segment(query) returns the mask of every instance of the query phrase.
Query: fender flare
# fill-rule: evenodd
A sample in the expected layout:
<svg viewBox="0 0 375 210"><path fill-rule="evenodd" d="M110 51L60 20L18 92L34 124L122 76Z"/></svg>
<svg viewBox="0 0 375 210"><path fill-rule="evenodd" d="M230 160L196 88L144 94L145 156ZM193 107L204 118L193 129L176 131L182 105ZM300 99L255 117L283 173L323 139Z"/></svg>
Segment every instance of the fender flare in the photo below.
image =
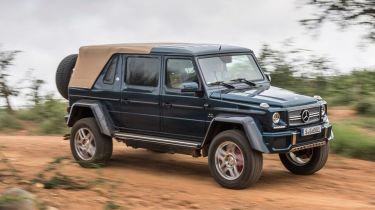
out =
<svg viewBox="0 0 375 210"><path fill-rule="evenodd" d="M72 105L70 111L67 121L67 126L72 127L74 123L74 120L72 116L78 111L80 107L90 108L92 112L99 128L101 133L108 136L112 136L114 129L112 120L108 117L109 113L106 107L102 105L103 104L99 101L89 100L79 100Z"/></svg>
<svg viewBox="0 0 375 210"><path fill-rule="evenodd" d="M208 138L210 134L213 130L215 123L221 123L219 122L227 123L231 123L241 125L243 128L246 136L250 144L251 148L260 152L265 153L269 153L269 150L265 144L263 140L263 137L260 131L257 126L255 121L252 117L248 116L216 116L211 122L208 128L202 144L203 145L205 145Z"/></svg>

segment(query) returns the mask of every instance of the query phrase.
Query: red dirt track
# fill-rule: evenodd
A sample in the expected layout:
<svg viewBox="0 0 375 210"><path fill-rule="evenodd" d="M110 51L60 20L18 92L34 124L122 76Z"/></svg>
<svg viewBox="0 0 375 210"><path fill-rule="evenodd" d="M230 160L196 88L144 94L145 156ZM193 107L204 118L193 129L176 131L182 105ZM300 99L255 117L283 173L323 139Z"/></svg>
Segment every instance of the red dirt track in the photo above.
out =
<svg viewBox="0 0 375 210"><path fill-rule="evenodd" d="M232 190L221 188L212 178L207 167L207 158L193 158L189 156L154 153L146 150L126 148L125 144L114 142L114 155L108 166L100 169L84 169L75 164L70 164L60 169L61 173L86 179L93 179L99 175L107 179L118 182L116 186L111 188L99 186L92 189L74 190L53 189L48 190L33 185L27 188L37 195L38 199L49 205L61 209L91 209L89 210L104 209L105 202L111 200L128 209L273 209L375 209L375 162L352 159L331 155L325 168L311 176L296 176L284 169L276 155L264 155L264 164L262 177L255 186L242 190ZM0 136L1 151L13 166L20 171L18 175L29 181L49 163L57 157L66 156L70 157L69 141L63 141L61 137L29 136ZM15 186L27 187L28 185L19 185L10 174L1 175L0 190ZM5 169L6 165L1 162L0 169Z"/></svg>

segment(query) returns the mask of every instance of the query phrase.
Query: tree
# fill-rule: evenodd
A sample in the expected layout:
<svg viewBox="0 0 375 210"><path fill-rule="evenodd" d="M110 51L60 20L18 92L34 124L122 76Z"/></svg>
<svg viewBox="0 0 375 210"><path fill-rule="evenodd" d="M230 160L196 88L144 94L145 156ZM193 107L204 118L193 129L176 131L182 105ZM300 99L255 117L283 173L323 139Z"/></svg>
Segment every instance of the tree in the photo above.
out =
<svg viewBox="0 0 375 210"><path fill-rule="evenodd" d="M34 69L30 68L26 73L26 78L22 81L26 81L27 82L27 86L22 89L26 89L30 90L26 93L26 96L30 98L30 100L35 106L40 104L42 102L43 98L40 93L41 87L46 83L44 80L38 79L33 75Z"/></svg>
<svg viewBox="0 0 375 210"><path fill-rule="evenodd" d="M43 84L45 84L45 81L43 80L33 78L31 81L31 86L29 87L31 90L31 92L27 95L31 97L31 101L33 102L35 106L38 105L39 105L43 98L42 97L40 94L40 89Z"/></svg>
<svg viewBox="0 0 375 210"><path fill-rule="evenodd" d="M297 84L298 84L297 80L295 76L296 70L294 65L290 60L288 62L287 53L283 51L272 49L268 44L264 44L258 56L258 60L263 70L271 74L272 78L272 84L275 86L284 88L292 90L298 90Z"/></svg>
<svg viewBox="0 0 375 210"><path fill-rule="evenodd" d="M286 40L280 51L272 48L268 45L263 45L263 46L258 56L258 60L263 70L272 74L272 85L279 87L284 88L308 95L314 95L318 94L322 96L326 94L326 90L328 83L327 79L334 74L332 65L329 59L314 54L310 51L305 49L299 49L294 47L292 40Z"/></svg>
<svg viewBox="0 0 375 210"><path fill-rule="evenodd" d="M10 87L7 79L9 76L8 71L8 67L14 64L12 63L15 58L15 56L21 51L0 51L0 97L4 98L6 102L8 111L12 111L12 108L10 102L10 97L12 96L16 96L18 95L18 91L14 88Z"/></svg>
<svg viewBox="0 0 375 210"><path fill-rule="evenodd" d="M311 5L315 7L318 11L311 18L300 20L301 24L309 29L316 29L320 27L323 23L328 22L326 21L335 23L341 27L344 28L355 26L359 26L364 27L365 31L363 36L365 40L375 43L375 0L305 0L307 5Z"/></svg>

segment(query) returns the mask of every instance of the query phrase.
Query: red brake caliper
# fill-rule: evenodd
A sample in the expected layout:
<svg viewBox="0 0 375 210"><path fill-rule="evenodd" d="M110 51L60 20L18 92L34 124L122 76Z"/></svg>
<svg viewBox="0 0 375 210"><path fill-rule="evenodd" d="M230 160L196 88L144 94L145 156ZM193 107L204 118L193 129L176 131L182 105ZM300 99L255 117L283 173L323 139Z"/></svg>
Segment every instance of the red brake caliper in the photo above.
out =
<svg viewBox="0 0 375 210"><path fill-rule="evenodd" d="M236 166L238 170L238 172L241 172L243 170L244 164L243 156L241 152L242 151L240 151L236 148L235 152L237 164Z"/></svg>

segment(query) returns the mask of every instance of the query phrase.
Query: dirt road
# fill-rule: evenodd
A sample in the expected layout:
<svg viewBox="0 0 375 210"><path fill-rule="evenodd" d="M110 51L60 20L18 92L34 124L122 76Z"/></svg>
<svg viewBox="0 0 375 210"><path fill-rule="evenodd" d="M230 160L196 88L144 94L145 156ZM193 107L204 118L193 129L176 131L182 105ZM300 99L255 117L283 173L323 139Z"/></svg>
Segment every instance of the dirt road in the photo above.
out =
<svg viewBox="0 0 375 210"><path fill-rule="evenodd" d="M115 143L113 159L107 167L98 169L83 169L73 163L63 166L58 170L63 174L89 180L101 176L118 184L108 186L99 185L90 189L76 190L52 189L44 189L37 185L29 185L26 180L31 180L50 162L57 157L66 156L70 157L69 142L63 141L61 137L15 136L0 136L1 152L18 171L24 181L16 181L12 175L2 172L0 186L1 191L11 186L18 185L33 191L41 202L60 209L91 209L104 209L106 202L110 200L128 209L284 209L375 209L375 162L364 161L352 159L331 155L325 168L313 176L296 176L285 170L275 155L265 155L263 174L256 186L243 190L232 190L224 189L217 185L211 177L208 170L206 158L194 158L182 155L160 154L140 149L131 149L120 143ZM7 167L4 163L0 163L0 172Z"/></svg>

